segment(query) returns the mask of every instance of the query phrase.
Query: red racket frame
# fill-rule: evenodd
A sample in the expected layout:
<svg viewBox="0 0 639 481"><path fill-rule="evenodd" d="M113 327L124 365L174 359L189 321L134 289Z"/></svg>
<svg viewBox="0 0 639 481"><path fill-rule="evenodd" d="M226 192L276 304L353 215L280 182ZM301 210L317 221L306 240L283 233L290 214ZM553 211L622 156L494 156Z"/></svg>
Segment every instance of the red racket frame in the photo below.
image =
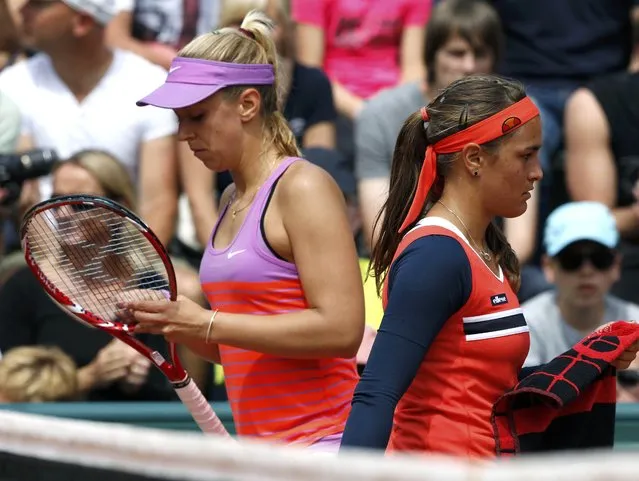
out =
<svg viewBox="0 0 639 481"><path fill-rule="evenodd" d="M33 218L44 211L76 204L87 205L104 208L125 219L139 230L157 251L166 269L169 286L170 300L175 300L177 296L177 285L174 268L166 250L155 234L134 214L123 206L103 197L83 195L71 195L73 196L56 197L40 203L29 210L25 215L20 231L20 236L26 262L46 291L52 298L70 312L88 324L107 332L130 346L153 362L167 377L174 384L182 384L188 380L188 376L180 361L175 344L167 341L171 362L167 361L159 352L151 349L135 337L127 324L107 321L102 319L73 301L46 278L33 256L27 237L28 226Z"/></svg>
<svg viewBox="0 0 639 481"><path fill-rule="evenodd" d="M26 262L45 290L59 305L87 324L102 330L125 343L150 360L172 383L179 397L203 432L229 437L229 433L181 364L175 343L167 342L171 361L166 360L159 352L151 349L135 337L129 325L125 323L106 321L75 302L51 282L42 271L33 255L27 236L29 224L37 214L56 208L73 205L87 205L106 209L119 216L137 228L156 250L166 268L169 286L169 295L167 300L174 301L177 296L177 286L174 268L166 250L157 237L143 221L127 208L104 197L85 195L73 195L56 197L42 202L32 207L25 215L20 230L20 236Z"/></svg>

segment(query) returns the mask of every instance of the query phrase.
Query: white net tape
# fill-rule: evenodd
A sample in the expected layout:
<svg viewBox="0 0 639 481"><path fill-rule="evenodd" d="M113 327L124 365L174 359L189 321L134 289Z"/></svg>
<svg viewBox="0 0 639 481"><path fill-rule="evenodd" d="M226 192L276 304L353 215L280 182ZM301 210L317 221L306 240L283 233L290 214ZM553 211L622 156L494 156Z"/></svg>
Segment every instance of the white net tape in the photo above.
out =
<svg viewBox="0 0 639 481"><path fill-rule="evenodd" d="M482 481L628 481L639 479L639 458L635 453L612 452L565 453L552 456L534 456L499 462L471 462L439 457L381 456L369 453L349 453L336 456L287 447L278 447L252 442L232 443L213 437L206 437L198 433L144 429L126 425L97 423L2 411L0 415L0 451L40 459L121 471L164 479L244 481Z"/></svg>

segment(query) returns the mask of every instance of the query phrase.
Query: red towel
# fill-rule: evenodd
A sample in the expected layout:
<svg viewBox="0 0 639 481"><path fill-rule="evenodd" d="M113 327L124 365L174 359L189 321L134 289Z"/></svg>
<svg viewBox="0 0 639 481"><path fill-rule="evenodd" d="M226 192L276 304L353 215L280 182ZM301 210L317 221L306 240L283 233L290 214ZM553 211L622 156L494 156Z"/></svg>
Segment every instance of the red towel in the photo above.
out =
<svg viewBox="0 0 639 481"><path fill-rule="evenodd" d="M521 453L568 449L579 449L612 447L614 443L614 432L616 408L616 371L611 364L639 338L639 324L617 321L588 336L570 350L535 370L502 396L493 406L492 421L496 445L497 456L508 456Z"/></svg>

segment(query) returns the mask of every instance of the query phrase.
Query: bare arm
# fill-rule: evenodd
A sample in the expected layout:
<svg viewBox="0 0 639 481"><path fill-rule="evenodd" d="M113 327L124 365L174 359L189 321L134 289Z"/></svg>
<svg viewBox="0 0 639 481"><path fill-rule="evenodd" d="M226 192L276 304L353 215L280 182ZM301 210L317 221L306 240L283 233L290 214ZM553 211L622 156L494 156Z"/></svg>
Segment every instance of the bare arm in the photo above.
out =
<svg viewBox="0 0 639 481"><path fill-rule="evenodd" d="M182 187L188 198L197 237L201 245L206 245L218 215L215 185L215 176L214 172L206 168L192 153L186 142L178 142L178 157Z"/></svg>
<svg viewBox="0 0 639 481"><path fill-rule="evenodd" d="M323 68L324 56L325 35L323 30L317 26L300 23L297 23L295 31L296 55L297 59L301 64L321 69Z"/></svg>
<svg viewBox="0 0 639 481"><path fill-rule="evenodd" d="M34 149L35 144L32 137L30 135L22 134L21 134L18 139L17 144L17 151L19 152L23 152Z"/></svg>
<svg viewBox="0 0 639 481"><path fill-rule="evenodd" d="M178 197L177 178L178 172L176 154L176 136L165 136L142 143L140 162L138 186L139 210L141 216L149 225L163 244L167 246L174 233Z"/></svg>
<svg viewBox="0 0 639 481"><path fill-rule="evenodd" d="M29 208L30 208L41 200L40 184L38 179L31 179L24 182L21 187L20 196L17 207L18 207L18 217L21 219ZM35 148L35 143L30 135L25 134L21 134L18 139L16 146L18 152L26 152Z"/></svg>
<svg viewBox="0 0 639 481"><path fill-rule="evenodd" d="M316 26L301 23L296 26L297 59L301 64L319 68L323 68L324 56L325 35L323 30ZM338 83L334 81L331 81L335 106L340 113L350 118L355 118L359 112L363 105L363 100L350 92Z"/></svg>
<svg viewBox="0 0 639 481"><path fill-rule="evenodd" d="M210 319L212 315L212 311L207 310L203 310L199 313L204 316L196 322L201 322L204 327L202 331L203 335L196 337L195 336L182 340L181 344L192 354L216 364L221 364L219 345L213 341L206 343L205 340L206 331ZM187 356L189 363L193 363L194 361L188 353Z"/></svg>
<svg viewBox="0 0 639 481"><path fill-rule="evenodd" d="M400 56L401 82L404 83L421 80L425 77L425 68L423 64L423 55L424 45L425 27L421 26L410 26L403 29Z"/></svg>
<svg viewBox="0 0 639 481"><path fill-rule="evenodd" d="M393 135L389 135L384 131L384 127L379 118L384 115L385 105L373 97L355 121L355 172L358 183L358 191L360 211L362 216L362 227L365 241L370 250L374 244L378 233L373 231L376 218L387 198L389 185L390 171L395 139L391 142Z"/></svg>
<svg viewBox="0 0 639 481"><path fill-rule="evenodd" d="M146 58L146 49L144 44L131 36L132 31L133 15L133 11L120 11L109 23L106 30L106 38L107 42L110 46L127 50L137 54Z"/></svg>
<svg viewBox="0 0 639 481"><path fill-rule="evenodd" d="M610 145L610 137L609 126L604 112L591 91L586 89L579 89L572 96L566 105L565 118L566 162L566 180L569 193L574 200L589 200L601 202L613 209L618 228L623 237L632 237L639 233L639 217L636 206L617 207L617 172L614 158Z"/></svg>
<svg viewBox="0 0 639 481"><path fill-rule="evenodd" d="M332 81L333 93L336 108L339 113L351 119L355 119L363 107L364 105L364 100L356 95L352 93L336 81Z"/></svg>
<svg viewBox="0 0 639 481"><path fill-rule="evenodd" d="M343 196L334 181L321 169L305 163L288 173L275 195L276 206L282 213L283 223L288 236L309 309L269 317L238 314L219 313L213 325L210 337L214 342L274 355L295 358L338 357L354 357L362 340L364 325L364 311L363 290L357 255L347 218Z"/></svg>
<svg viewBox="0 0 639 481"><path fill-rule="evenodd" d="M388 195L389 182L388 178L366 178L358 181L358 192L361 215L362 215L362 227L365 241L368 248L371 250L379 235L379 231L374 231L375 223L377 216L384 204Z"/></svg>
<svg viewBox="0 0 639 481"><path fill-rule="evenodd" d="M156 64L168 69L172 60L177 54L176 50L166 45L146 43L136 39L131 35L133 18L133 13L130 11L120 11L111 21L108 25L106 31L106 36L107 42L110 46L127 50L139 55Z"/></svg>
<svg viewBox="0 0 639 481"><path fill-rule="evenodd" d="M313 125L305 131L302 142L304 148L316 148L335 149L336 145L335 134L335 125L331 122L320 122Z"/></svg>
<svg viewBox="0 0 639 481"><path fill-rule="evenodd" d="M271 317L267 321L261 316L219 313L213 328L211 337L215 342L280 356L304 358L325 357L351 357L355 355L362 338L364 326L363 290L355 247L349 227L342 194L331 178L318 168L305 164L286 178L277 197L277 204L282 213L284 226L289 236L292 251L308 303L311 307L305 310Z"/></svg>

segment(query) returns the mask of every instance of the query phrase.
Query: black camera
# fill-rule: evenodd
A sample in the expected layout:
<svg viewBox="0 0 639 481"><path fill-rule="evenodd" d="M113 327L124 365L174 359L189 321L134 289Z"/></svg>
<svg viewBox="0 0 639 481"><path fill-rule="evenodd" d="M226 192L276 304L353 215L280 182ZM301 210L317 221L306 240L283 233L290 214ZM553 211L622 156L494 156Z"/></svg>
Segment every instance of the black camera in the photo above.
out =
<svg viewBox="0 0 639 481"><path fill-rule="evenodd" d="M22 153L0 154L0 186L4 186L8 184L21 184L25 181L47 175L51 172L53 166L58 159L56 151L47 149L39 149Z"/></svg>
<svg viewBox="0 0 639 481"><path fill-rule="evenodd" d="M18 199L20 194L21 186L25 181L48 175L51 171L54 165L58 160L58 156L54 150L46 149L37 149L26 152L7 154L0 154L0 187L7 191L5 195L0 202L3 205L10 205Z"/></svg>

